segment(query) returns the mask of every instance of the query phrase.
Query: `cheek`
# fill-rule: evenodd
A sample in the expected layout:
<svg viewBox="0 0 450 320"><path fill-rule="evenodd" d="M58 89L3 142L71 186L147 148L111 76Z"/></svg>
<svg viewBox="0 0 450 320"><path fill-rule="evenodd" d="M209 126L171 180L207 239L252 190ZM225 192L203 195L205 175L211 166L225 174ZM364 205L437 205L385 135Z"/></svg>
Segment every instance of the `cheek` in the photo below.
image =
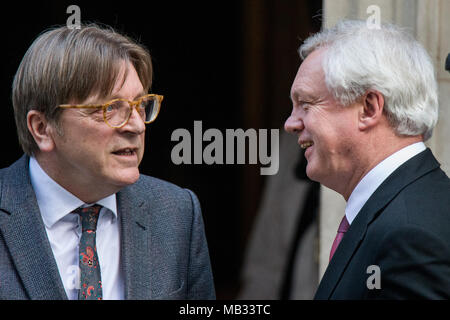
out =
<svg viewBox="0 0 450 320"><path fill-rule="evenodd" d="M145 135L143 135L140 140L141 140L141 145L140 143L141 147L139 148L138 155L138 165L140 164L143 158L145 150Z"/></svg>
<svg viewBox="0 0 450 320"><path fill-rule="evenodd" d="M109 140L107 136L101 136L103 135L97 133L93 135L87 134L84 137L82 143L85 149L88 150L93 153L100 155L105 153L106 152Z"/></svg>
<svg viewBox="0 0 450 320"><path fill-rule="evenodd" d="M110 136L98 131L92 132L85 132L82 139L78 144L80 154L90 158L89 161L95 166L101 166L109 161L110 147L111 142Z"/></svg>

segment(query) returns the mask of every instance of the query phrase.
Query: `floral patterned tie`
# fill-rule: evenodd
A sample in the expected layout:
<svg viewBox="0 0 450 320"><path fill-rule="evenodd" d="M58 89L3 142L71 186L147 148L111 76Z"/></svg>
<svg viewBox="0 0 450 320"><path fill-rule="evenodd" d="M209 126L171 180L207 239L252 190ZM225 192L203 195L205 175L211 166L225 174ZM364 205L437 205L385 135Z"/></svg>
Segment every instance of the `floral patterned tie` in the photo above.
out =
<svg viewBox="0 0 450 320"><path fill-rule="evenodd" d="M96 229L101 205L94 205L94 206L82 208L78 208L72 212L80 215L82 227L82 233L80 241L79 250L80 285L78 297L79 300L102 300L102 285L100 267L97 253L96 242Z"/></svg>

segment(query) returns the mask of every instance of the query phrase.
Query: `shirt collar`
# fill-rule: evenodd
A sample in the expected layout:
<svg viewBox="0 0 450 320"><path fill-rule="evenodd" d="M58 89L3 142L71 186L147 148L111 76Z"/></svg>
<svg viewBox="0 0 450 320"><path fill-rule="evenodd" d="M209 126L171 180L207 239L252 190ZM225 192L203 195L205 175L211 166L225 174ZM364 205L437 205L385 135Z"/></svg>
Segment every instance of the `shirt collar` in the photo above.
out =
<svg viewBox="0 0 450 320"><path fill-rule="evenodd" d="M47 228L51 228L55 223L74 210L84 204L84 202L65 189L56 182L42 169L37 161L34 157L30 157L30 161L29 166L31 183L35 193L38 204L44 223ZM96 202L111 211L116 219L117 217L116 195L113 194Z"/></svg>
<svg viewBox="0 0 450 320"><path fill-rule="evenodd" d="M370 197L388 176L392 173L405 162L426 149L424 142L417 142L401 149L388 157L382 161L366 174L357 185L349 197L345 210L345 214L350 225L361 209Z"/></svg>

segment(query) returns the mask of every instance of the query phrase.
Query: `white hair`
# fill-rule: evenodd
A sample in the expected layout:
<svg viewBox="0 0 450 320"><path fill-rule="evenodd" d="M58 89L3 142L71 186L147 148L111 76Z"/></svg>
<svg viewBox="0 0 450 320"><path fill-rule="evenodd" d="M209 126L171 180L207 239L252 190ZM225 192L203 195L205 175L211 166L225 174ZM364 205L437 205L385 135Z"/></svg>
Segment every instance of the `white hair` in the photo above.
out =
<svg viewBox="0 0 450 320"><path fill-rule="evenodd" d="M437 85L432 61L423 46L407 32L399 27L391 24L382 24L379 29L368 28L365 21L348 20L339 22L335 27L320 32L309 37L299 49L300 56L303 60L313 51L320 48L327 48L324 54L323 67L327 88L342 105L348 105L354 102L369 89L378 90L384 97L384 110L390 124L398 135L424 135L424 140L430 139L438 118L438 100Z"/></svg>

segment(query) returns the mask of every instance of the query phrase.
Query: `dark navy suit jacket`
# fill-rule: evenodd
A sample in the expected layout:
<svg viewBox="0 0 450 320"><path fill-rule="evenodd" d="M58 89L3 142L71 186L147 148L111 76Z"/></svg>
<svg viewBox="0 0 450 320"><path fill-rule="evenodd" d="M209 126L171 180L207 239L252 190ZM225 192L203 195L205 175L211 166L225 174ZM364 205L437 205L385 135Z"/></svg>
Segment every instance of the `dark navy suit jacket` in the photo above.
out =
<svg viewBox="0 0 450 320"><path fill-rule="evenodd" d="M151 177L141 175L136 183L126 187L117 193L118 214L121 220L121 263L124 270L126 299L215 299L215 292L200 206L196 196L190 191ZM29 176L29 158L25 155L10 167L0 170L0 299L67 299L65 292L44 226Z"/></svg>
<svg viewBox="0 0 450 320"><path fill-rule="evenodd" d="M450 181L428 148L403 164L386 179L368 200L351 225L335 253L319 285L314 299L450 299ZM378 274L380 289L374 288L375 281ZM371 265L379 268L379 273L372 267L368 270Z"/></svg>

